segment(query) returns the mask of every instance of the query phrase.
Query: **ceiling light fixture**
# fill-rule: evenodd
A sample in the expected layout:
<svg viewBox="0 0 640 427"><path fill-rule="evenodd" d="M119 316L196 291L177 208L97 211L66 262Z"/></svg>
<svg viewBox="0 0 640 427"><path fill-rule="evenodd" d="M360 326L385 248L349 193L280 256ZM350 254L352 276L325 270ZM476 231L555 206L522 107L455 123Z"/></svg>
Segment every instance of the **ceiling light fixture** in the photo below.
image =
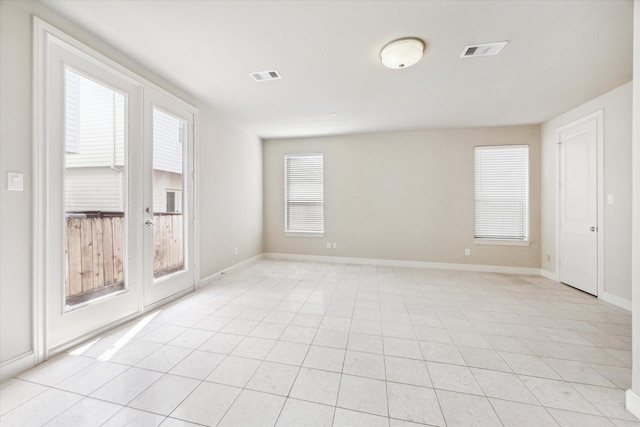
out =
<svg viewBox="0 0 640 427"><path fill-rule="evenodd" d="M383 47L380 54L382 62L386 67L393 69L400 69L409 67L417 63L422 58L425 48L425 43L420 39L411 37L409 38L404 38L392 41Z"/></svg>

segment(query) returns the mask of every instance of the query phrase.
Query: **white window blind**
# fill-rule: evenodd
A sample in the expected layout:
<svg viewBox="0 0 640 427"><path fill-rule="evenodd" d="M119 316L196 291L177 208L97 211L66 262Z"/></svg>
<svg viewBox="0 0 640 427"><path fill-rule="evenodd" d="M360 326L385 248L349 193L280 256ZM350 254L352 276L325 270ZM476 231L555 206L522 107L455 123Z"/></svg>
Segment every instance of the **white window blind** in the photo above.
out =
<svg viewBox="0 0 640 427"><path fill-rule="evenodd" d="M529 147L525 145L507 145L503 146L481 146L475 147L475 238L480 239L513 240L528 240L528 210L529 176L528 159Z"/></svg>
<svg viewBox="0 0 640 427"><path fill-rule="evenodd" d="M285 155L284 173L285 189L285 232L298 233L324 233L323 179L323 154L299 154L295 155Z"/></svg>

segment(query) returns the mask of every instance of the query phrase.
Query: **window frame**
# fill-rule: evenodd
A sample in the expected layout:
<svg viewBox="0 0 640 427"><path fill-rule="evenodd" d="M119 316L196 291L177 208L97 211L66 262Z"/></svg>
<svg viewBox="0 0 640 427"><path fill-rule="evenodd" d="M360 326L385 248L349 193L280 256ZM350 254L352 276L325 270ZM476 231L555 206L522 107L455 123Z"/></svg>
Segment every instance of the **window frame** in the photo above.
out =
<svg viewBox="0 0 640 427"><path fill-rule="evenodd" d="M528 246L531 244L530 235L531 210L530 197L531 186L530 171L530 148L529 144L494 144L492 145L482 145L474 146L474 154L473 158L474 172L474 182L473 186L474 198L474 215L473 222L474 244L483 245L510 246ZM508 147L526 147L526 177L525 181L526 189L526 201L525 236L522 238L514 238L495 236L497 237L478 237L477 234L476 222L477 206L478 201L476 193L477 189L477 149L488 148L498 149Z"/></svg>
<svg viewBox="0 0 640 427"><path fill-rule="evenodd" d="M284 235L290 237L324 237L325 230L324 203L324 153L285 153L283 159L283 177L284 183L283 188L284 192L283 196L284 202L284 210L283 214L284 226ZM289 203L289 198L288 159L293 158L302 158L305 157L320 157L322 164L322 199L321 203L322 213L322 230L309 230L291 229L288 227L289 221L288 209Z"/></svg>

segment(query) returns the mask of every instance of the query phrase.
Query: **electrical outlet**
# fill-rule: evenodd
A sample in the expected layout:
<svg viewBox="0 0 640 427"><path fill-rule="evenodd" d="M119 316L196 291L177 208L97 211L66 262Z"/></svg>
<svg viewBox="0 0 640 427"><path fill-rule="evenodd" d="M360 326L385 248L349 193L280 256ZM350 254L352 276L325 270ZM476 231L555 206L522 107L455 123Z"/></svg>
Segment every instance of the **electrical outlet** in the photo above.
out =
<svg viewBox="0 0 640 427"><path fill-rule="evenodd" d="M234 248L234 255L238 255L238 248Z"/></svg>
<svg viewBox="0 0 640 427"><path fill-rule="evenodd" d="M326 248L329 249L331 248L331 243L329 242L326 243Z"/></svg>
<svg viewBox="0 0 640 427"><path fill-rule="evenodd" d="M551 262L551 257L548 253L546 256L546 260L547 262Z"/></svg>
<svg viewBox="0 0 640 427"><path fill-rule="evenodd" d="M332 245L333 249L336 249L337 247L337 243L334 242Z"/></svg>
<svg viewBox="0 0 640 427"><path fill-rule="evenodd" d="M471 252L469 248L466 248L465 251L465 255L468 256L469 256Z"/></svg>

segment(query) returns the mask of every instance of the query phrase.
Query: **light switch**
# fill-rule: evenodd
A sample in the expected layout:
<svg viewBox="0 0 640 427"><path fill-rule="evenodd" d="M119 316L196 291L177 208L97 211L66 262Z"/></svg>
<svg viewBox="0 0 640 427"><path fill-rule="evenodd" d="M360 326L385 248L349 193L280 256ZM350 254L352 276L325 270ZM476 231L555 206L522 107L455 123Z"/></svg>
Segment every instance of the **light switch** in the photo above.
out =
<svg viewBox="0 0 640 427"><path fill-rule="evenodd" d="M608 196L607 194L607 204L611 205L614 204L614 196L613 194L609 194Z"/></svg>
<svg viewBox="0 0 640 427"><path fill-rule="evenodd" d="M23 191L23 174L15 172L7 172L7 186L8 190L13 191Z"/></svg>

